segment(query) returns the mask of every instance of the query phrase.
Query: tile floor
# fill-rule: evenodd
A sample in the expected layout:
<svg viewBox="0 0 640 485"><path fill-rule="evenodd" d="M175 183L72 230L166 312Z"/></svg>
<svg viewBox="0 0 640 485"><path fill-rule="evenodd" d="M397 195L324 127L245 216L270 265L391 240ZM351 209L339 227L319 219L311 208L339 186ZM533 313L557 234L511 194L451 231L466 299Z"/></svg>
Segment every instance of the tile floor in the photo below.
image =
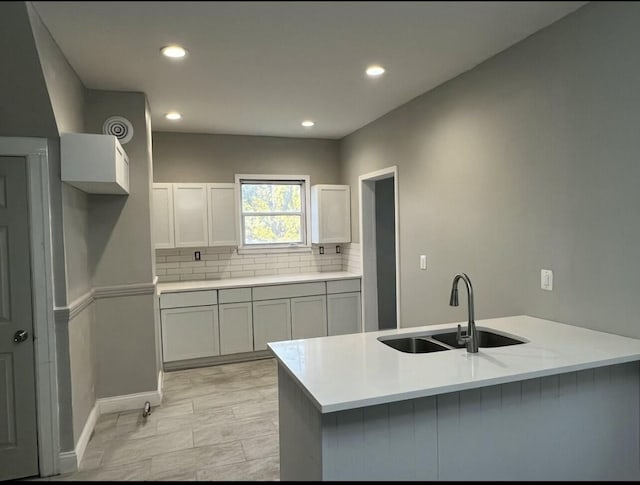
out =
<svg viewBox="0 0 640 485"><path fill-rule="evenodd" d="M163 405L153 409L149 418L142 418L141 410L103 415L99 419L78 471L74 473L50 478L57 480L279 480L279 465L276 363L274 359L261 360L165 373Z"/></svg>

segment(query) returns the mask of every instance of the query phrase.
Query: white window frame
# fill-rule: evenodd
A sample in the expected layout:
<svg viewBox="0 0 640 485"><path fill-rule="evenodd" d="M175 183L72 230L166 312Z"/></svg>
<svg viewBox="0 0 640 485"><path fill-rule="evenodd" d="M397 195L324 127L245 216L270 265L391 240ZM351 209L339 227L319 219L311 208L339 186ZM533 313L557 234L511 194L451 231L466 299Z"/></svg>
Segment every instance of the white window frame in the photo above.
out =
<svg viewBox="0 0 640 485"><path fill-rule="evenodd" d="M309 252L311 249L311 240L310 233L311 225L310 202L310 175L258 174L235 174L235 179L237 199L236 209L237 207L236 219L238 222L237 232L238 242L238 252L244 252L248 253L253 252L280 252L284 253L289 252ZM244 239L244 223L242 215L242 198L241 185L242 181L259 181L290 182L303 182L302 193L303 199L302 203L303 221L304 225L303 234L303 242L296 244L277 243L275 244L256 244L246 245Z"/></svg>

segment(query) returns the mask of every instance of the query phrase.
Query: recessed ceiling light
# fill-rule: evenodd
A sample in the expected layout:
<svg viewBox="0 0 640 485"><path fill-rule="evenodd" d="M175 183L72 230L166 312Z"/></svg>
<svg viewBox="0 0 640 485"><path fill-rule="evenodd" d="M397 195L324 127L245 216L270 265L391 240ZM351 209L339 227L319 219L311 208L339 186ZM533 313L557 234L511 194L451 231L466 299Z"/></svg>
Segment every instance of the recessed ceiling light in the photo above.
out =
<svg viewBox="0 0 640 485"><path fill-rule="evenodd" d="M301 123L303 127L312 127L316 124L312 121L310 120L306 120Z"/></svg>
<svg viewBox="0 0 640 485"><path fill-rule="evenodd" d="M385 69L382 66L378 65L372 65L366 68L366 74L370 77L378 77L385 73Z"/></svg>
<svg viewBox="0 0 640 485"><path fill-rule="evenodd" d="M187 54L187 50L182 47L178 45L170 45L162 48L161 53L166 57L177 59L184 58Z"/></svg>
<svg viewBox="0 0 640 485"><path fill-rule="evenodd" d="M173 111L171 111L165 115L165 118L172 121L179 120L183 117L182 116L179 112Z"/></svg>

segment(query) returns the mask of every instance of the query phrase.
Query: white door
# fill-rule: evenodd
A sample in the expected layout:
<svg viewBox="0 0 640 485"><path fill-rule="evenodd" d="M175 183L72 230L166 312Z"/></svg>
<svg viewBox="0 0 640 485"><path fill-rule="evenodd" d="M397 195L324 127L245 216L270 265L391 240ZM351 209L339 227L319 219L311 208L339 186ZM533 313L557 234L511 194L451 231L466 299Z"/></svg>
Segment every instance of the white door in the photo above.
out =
<svg viewBox="0 0 640 485"><path fill-rule="evenodd" d="M36 411L33 330L31 299L31 290L26 160L21 157L0 157L0 481L38 475L38 456L36 426Z"/></svg>
<svg viewBox="0 0 640 485"><path fill-rule="evenodd" d="M208 245L207 217L207 197L206 184L198 184L176 183L173 186L174 209L175 243L175 247L204 247Z"/></svg>
<svg viewBox="0 0 640 485"><path fill-rule="evenodd" d="M162 309L161 313L163 362L168 362L215 356L220 354L219 342L218 311L217 305Z"/></svg>
<svg viewBox="0 0 640 485"><path fill-rule="evenodd" d="M231 183L218 183L216 184L207 184L208 208L209 220L208 218L209 240L209 246L237 246L237 224L236 199L235 184Z"/></svg>
<svg viewBox="0 0 640 485"><path fill-rule="evenodd" d="M252 306L251 302L245 302L241 303L219 304L220 341L220 345L221 355L253 351L253 329Z"/></svg>
<svg viewBox="0 0 640 485"><path fill-rule="evenodd" d="M154 237L154 249L175 248L174 231L174 218L173 195L173 184L169 183L154 183L152 190L152 210Z"/></svg>
<svg viewBox="0 0 640 485"><path fill-rule="evenodd" d="M361 331L361 305L360 292L353 292L349 293L331 294L327 296L328 330L328 335L339 335L357 333Z"/></svg>
<svg viewBox="0 0 640 485"><path fill-rule="evenodd" d="M292 339L298 339L327 336L327 319L326 304L327 300L325 295L320 295L316 296L291 298Z"/></svg>
<svg viewBox="0 0 640 485"><path fill-rule="evenodd" d="M291 320L290 299L279 299L253 302L253 316L254 346L255 350L266 350L268 342L282 341L291 339Z"/></svg>

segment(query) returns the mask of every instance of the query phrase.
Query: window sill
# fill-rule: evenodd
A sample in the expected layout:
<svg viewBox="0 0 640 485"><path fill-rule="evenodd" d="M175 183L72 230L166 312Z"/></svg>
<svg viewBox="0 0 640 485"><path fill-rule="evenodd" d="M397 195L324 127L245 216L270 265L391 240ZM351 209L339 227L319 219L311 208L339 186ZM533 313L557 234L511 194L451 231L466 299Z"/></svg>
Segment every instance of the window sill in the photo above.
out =
<svg viewBox="0 0 640 485"><path fill-rule="evenodd" d="M267 254L290 253L312 253L312 246L279 247L274 247L264 246L262 247L238 247L237 252L239 254Z"/></svg>

